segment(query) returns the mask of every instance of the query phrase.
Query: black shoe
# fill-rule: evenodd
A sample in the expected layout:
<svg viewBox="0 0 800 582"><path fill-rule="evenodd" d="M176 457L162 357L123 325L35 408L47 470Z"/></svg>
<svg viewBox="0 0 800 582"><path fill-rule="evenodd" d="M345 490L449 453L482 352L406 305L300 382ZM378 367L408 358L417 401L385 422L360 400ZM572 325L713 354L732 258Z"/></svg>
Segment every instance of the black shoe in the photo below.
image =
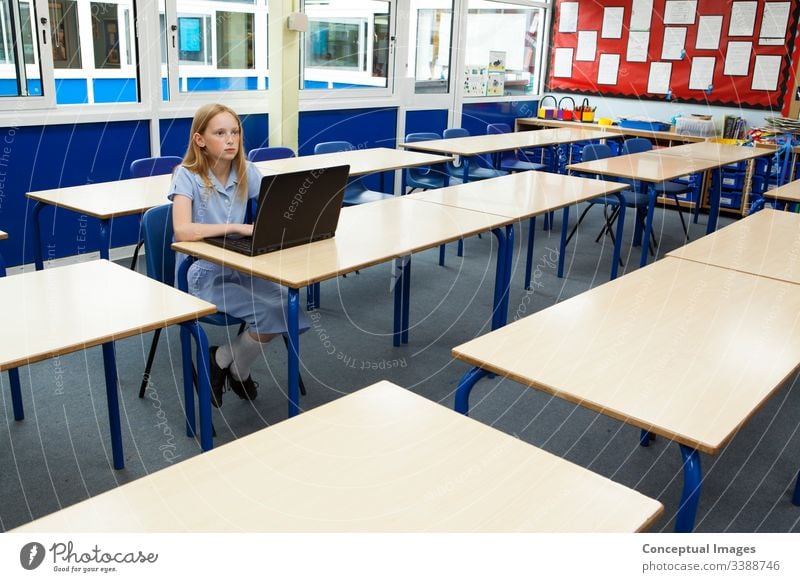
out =
<svg viewBox="0 0 800 582"><path fill-rule="evenodd" d="M218 408L222 406L222 396L224 389L225 380L227 373L227 368L223 369L217 364L216 357L218 346L212 346L209 351L210 369L211 402L213 406Z"/></svg>
<svg viewBox="0 0 800 582"><path fill-rule="evenodd" d="M236 380L230 371L228 374L228 380L230 388L242 399L247 400L254 400L257 396L257 391L258 383L252 380L251 375L243 381Z"/></svg>

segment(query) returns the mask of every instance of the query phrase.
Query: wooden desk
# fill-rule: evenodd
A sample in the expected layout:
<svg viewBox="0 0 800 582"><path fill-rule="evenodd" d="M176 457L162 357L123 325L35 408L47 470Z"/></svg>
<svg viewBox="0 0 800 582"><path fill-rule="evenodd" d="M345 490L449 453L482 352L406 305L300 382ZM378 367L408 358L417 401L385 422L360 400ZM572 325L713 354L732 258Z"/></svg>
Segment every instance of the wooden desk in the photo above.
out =
<svg viewBox="0 0 800 582"><path fill-rule="evenodd" d="M425 141L398 144L399 147L428 152L457 155L464 157L462 182L468 182L470 156L528 148L552 146L576 142L607 138L609 136L603 132L573 128L561 128L534 132L518 132ZM555 172L555 167L550 169Z"/></svg>
<svg viewBox="0 0 800 582"><path fill-rule="evenodd" d="M658 502L535 447L451 411L431 401L384 381L218 448L17 528L14 532L508 532L631 532L645 530L664 509Z"/></svg>
<svg viewBox="0 0 800 582"><path fill-rule="evenodd" d="M800 178L774 189L765 191L762 197L783 202L794 204L800 203Z"/></svg>
<svg viewBox="0 0 800 582"><path fill-rule="evenodd" d="M39 271L30 272L0 279L0 304L14 307L5 311L0 341L0 371L13 369L60 355L102 344L106 382L114 468L121 469L124 465L119 415L114 341L177 323L190 322L204 339L196 318L216 312L215 306L103 259ZM24 419L21 395L12 385L12 398L15 420ZM205 406L201 397L201 417L206 407L210 425L210 395ZM207 343L204 351L198 351L207 357ZM202 385L199 393L205 394Z"/></svg>
<svg viewBox="0 0 800 582"><path fill-rule="evenodd" d="M250 257L202 242L175 242L172 248L189 256L204 259L245 273L272 281L288 287L288 348L289 417L299 413L299 390L298 381L299 359L298 314L299 288L393 259L404 258L416 252L491 230L498 240L496 278L492 314L493 327L505 324L505 314L500 315L508 285L509 246L513 246L513 220L505 217L419 201L404 196L393 199L342 209L336 234L333 238L254 257ZM395 346L408 341L408 308L410 297L410 260L405 259L402 277L395 285L395 313L393 338Z"/></svg>
<svg viewBox="0 0 800 582"><path fill-rule="evenodd" d="M688 532L693 528L700 492L701 474L698 451L716 455L744 424L800 365L800 286L708 265L669 257L455 348L452 356L475 366L462 380L456 392L456 410L467 413L470 389L487 372L498 374L677 442L684 459L684 489L675 529ZM769 300L769 325L765 325L764 311L753 307L753 301Z"/></svg>
<svg viewBox="0 0 800 582"><path fill-rule="evenodd" d="M617 228L611 271L611 279L616 278L624 223L624 200L619 193L626 188L626 184L544 172L522 172L489 180L437 189L406 195L412 199L437 203L459 208L504 216L517 221L530 218L564 208L558 268L559 276L563 274L568 224L568 212L571 205L605 195L616 195L620 200L622 210ZM530 288L534 237L534 225L532 221L529 230L526 269L524 284L526 289Z"/></svg>
<svg viewBox="0 0 800 582"><path fill-rule="evenodd" d="M688 160L701 159L714 161L720 166L745 161L766 155L772 155L774 151L766 148L748 147L710 142L702 142L657 149L651 152L666 156L673 156Z"/></svg>
<svg viewBox="0 0 800 582"><path fill-rule="evenodd" d="M270 175L343 165L350 165L350 175L354 176L391 171L407 168L438 164L453 160L451 156L442 156L409 151L385 148L371 148L348 151L296 157L255 163L256 167L265 175Z"/></svg>
<svg viewBox="0 0 800 582"><path fill-rule="evenodd" d="M515 131L524 131L524 128L539 128L543 127L556 128L562 127L601 131L606 132L606 138L620 136L646 137L654 141L681 142L704 142L708 138L686 135L682 135L668 131L653 131L619 127L618 125L602 126L596 123L586 123L571 121L549 120L534 118L516 118Z"/></svg>
<svg viewBox="0 0 800 582"><path fill-rule="evenodd" d="M100 256L104 259L109 259L110 235L110 223L113 218L130 215L140 214L153 207L169 202L167 198L172 176L169 174L156 176L92 184L26 193L28 197L36 201L32 211L31 228L35 264L37 270L41 270L43 266L40 220L39 216L43 208L48 205L69 210L99 219L100 223Z"/></svg>
<svg viewBox="0 0 800 582"><path fill-rule="evenodd" d="M749 216L696 241L670 252L668 256L684 259L793 283L800 284L800 215L766 209Z"/></svg>

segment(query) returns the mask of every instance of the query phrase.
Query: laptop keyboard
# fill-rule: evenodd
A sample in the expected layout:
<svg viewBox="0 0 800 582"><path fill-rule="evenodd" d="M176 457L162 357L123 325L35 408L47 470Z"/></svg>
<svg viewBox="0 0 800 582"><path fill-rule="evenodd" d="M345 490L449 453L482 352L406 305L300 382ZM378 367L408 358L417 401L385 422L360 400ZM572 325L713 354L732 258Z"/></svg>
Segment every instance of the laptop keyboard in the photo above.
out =
<svg viewBox="0 0 800 582"><path fill-rule="evenodd" d="M237 251L244 254L250 254L252 246L252 237L211 237L208 241L224 248Z"/></svg>

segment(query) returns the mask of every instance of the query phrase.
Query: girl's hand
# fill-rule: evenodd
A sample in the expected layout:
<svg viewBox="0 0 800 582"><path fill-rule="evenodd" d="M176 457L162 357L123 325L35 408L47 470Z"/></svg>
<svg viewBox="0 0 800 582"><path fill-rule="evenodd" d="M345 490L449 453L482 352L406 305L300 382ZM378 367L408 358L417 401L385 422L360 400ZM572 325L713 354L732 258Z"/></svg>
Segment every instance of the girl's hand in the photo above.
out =
<svg viewBox="0 0 800 582"><path fill-rule="evenodd" d="M239 227L238 234L248 237L252 237L253 233L253 224L242 224L237 226Z"/></svg>

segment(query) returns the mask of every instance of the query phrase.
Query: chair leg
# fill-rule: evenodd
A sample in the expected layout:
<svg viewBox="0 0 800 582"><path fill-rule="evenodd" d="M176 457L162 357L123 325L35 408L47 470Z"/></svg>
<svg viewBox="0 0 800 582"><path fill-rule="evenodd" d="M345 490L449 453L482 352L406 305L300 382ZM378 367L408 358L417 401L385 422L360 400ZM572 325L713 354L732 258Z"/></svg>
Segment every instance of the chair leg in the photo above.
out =
<svg viewBox="0 0 800 582"><path fill-rule="evenodd" d="M306 396L307 394L302 377L302 375L298 374L299 383L299 387L301 395ZM288 350L289 347L288 342L288 338L286 334L283 334L282 336L284 343Z"/></svg>
<svg viewBox="0 0 800 582"><path fill-rule="evenodd" d="M619 207L617 206L614 207L610 215L607 214L608 205L604 205L604 215L606 223L594 241L597 243L600 241L601 237L607 233L611 234L613 240L613 225L618 215L619 211Z"/></svg>
<svg viewBox="0 0 800 582"><path fill-rule="evenodd" d="M193 363L192 366L192 380L195 392L198 393L198 379L196 369ZM217 434L212 421L212 427L211 425L212 433L212 438L216 438Z"/></svg>
<svg viewBox="0 0 800 582"><path fill-rule="evenodd" d="M677 209L682 226L685 236L685 241L687 242L690 240L688 231L688 227L684 218L683 213L677 194L673 194L673 198Z"/></svg>
<svg viewBox="0 0 800 582"><path fill-rule="evenodd" d="M563 246L566 247L577 230L577 229L588 212L592 206L591 204L584 209L579 218L575 226L569 234Z"/></svg>
<svg viewBox="0 0 800 582"><path fill-rule="evenodd" d="M158 328L154 332L153 338L152 338L145 369L139 393L139 399L144 398L147 387L149 383L152 366L156 352L162 328Z"/></svg>
<svg viewBox="0 0 800 582"><path fill-rule="evenodd" d="M138 257L140 250L144 244L144 240L140 239L137 244L134 250L130 266L130 269L135 271L137 266Z"/></svg>

